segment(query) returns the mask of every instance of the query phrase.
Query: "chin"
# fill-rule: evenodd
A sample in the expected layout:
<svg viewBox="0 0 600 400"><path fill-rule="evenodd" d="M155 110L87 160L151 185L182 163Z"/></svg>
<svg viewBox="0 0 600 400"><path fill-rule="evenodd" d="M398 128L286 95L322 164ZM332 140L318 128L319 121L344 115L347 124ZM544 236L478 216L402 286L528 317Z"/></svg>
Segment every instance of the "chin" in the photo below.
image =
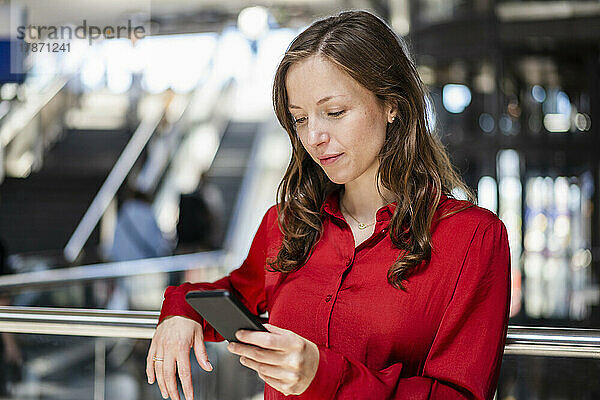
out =
<svg viewBox="0 0 600 400"><path fill-rule="evenodd" d="M347 183L352 180L349 177L345 176L336 175L332 174L329 174L325 171L324 171L329 179L331 181L336 184L343 185Z"/></svg>

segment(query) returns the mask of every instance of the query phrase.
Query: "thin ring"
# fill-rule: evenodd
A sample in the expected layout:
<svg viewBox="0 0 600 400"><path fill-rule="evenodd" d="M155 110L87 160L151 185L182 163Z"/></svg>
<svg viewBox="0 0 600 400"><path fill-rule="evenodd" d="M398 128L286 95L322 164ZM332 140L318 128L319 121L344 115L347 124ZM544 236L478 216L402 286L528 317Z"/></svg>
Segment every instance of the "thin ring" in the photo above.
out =
<svg viewBox="0 0 600 400"><path fill-rule="evenodd" d="M153 356L153 361L157 362L161 362L165 360L164 359L156 356Z"/></svg>

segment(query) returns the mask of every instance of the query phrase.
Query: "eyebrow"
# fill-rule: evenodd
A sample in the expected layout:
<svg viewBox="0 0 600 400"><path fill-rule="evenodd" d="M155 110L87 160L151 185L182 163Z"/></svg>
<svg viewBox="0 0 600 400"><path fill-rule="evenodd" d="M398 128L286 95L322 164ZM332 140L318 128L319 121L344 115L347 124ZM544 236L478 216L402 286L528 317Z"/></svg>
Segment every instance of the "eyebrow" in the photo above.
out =
<svg viewBox="0 0 600 400"><path fill-rule="evenodd" d="M345 95L335 95L331 96L327 96L317 101L316 105L320 105L325 102L326 102L335 97L348 97ZM300 109L300 107L298 106L293 105L289 105L289 108L292 109Z"/></svg>

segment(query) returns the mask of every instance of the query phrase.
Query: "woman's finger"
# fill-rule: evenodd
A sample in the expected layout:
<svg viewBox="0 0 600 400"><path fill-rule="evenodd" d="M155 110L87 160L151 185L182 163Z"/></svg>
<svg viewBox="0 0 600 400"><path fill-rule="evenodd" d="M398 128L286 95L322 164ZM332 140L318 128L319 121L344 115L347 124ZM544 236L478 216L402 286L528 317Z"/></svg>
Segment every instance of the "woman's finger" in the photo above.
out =
<svg viewBox="0 0 600 400"><path fill-rule="evenodd" d="M161 394L164 399L168 399L168 392L164 377L163 369L163 365L164 361L154 361L154 367L156 378ZM160 359L164 359L162 354L155 356Z"/></svg>
<svg viewBox="0 0 600 400"><path fill-rule="evenodd" d="M184 395L186 400L193 400L194 397L193 394L192 377L189 359L189 351L185 352L185 351L178 354L176 364L177 362L177 369L178 373L181 383Z"/></svg>
<svg viewBox="0 0 600 400"><path fill-rule="evenodd" d="M152 340L147 356L146 363L146 371L148 382L149 384L153 384L155 380L154 363L153 357L155 356L155 349L156 345L154 340Z"/></svg>
<svg viewBox="0 0 600 400"><path fill-rule="evenodd" d="M296 382L299 378L298 373L285 369L280 366L268 364L257 362L251 359L244 357L240 357L240 363L245 366L254 370L260 374L279 380L289 382Z"/></svg>
<svg viewBox="0 0 600 400"><path fill-rule="evenodd" d="M293 332L267 323L263 324L263 325L269 332L278 333Z"/></svg>
<svg viewBox="0 0 600 400"><path fill-rule="evenodd" d="M169 397L173 400L180 400L179 395L176 377L176 366L177 368L175 357L167 355L163 363L163 369L164 379L168 393Z"/></svg>
<svg viewBox="0 0 600 400"><path fill-rule="evenodd" d="M197 329L194 335L194 341L193 345L194 351L195 356L199 364L202 368L208 372L212 371L213 368L208 359L205 345L203 339L202 329Z"/></svg>
<svg viewBox="0 0 600 400"><path fill-rule="evenodd" d="M291 394L288 392L290 388L290 385L285 382L281 380L264 375L260 373L258 373L259 377L266 383L274 389L286 395Z"/></svg>
<svg viewBox="0 0 600 400"><path fill-rule="evenodd" d="M283 350L287 349L289 340L283 335L277 333L246 330L240 330L236 332L236 337L239 341L266 349L279 350Z"/></svg>
<svg viewBox="0 0 600 400"><path fill-rule="evenodd" d="M285 354L281 352L257 347L252 345L243 344L243 343L230 342L227 346L227 349L231 352L235 354L249 358L256 361L268 364L277 365L281 364L284 360Z"/></svg>

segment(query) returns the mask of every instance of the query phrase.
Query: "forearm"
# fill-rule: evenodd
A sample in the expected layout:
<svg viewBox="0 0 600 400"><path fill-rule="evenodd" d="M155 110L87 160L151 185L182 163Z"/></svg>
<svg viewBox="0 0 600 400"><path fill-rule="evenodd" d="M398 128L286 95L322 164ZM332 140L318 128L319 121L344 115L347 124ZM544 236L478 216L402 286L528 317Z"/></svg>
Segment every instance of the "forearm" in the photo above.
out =
<svg viewBox="0 0 600 400"><path fill-rule="evenodd" d="M341 399L376 399L453 400L475 399L486 400L482 396L477 394L477 390L470 387L470 382L453 382L441 379L438 377L422 376L402 377L403 366L401 362L396 363L382 370L376 370L369 368L363 364L350 359L330 349L319 345L319 365L315 377L306 391L302 394L302 398L309 399L329 399L334 397Z"/></svg>
<svg viewBox="0 0 600 400"><path fill-rule="evenodd" d="M166 319L173 316L179 316L191 319L201 324L203 328L204 341L224 341L223 337L215 331L213 327L190 306L185 299L185 295L190 291L199 290L232 289L228 276L211 283L185 283L179 286L168 287L165 293L165 298L159 319L159 324Z"/></svg>

